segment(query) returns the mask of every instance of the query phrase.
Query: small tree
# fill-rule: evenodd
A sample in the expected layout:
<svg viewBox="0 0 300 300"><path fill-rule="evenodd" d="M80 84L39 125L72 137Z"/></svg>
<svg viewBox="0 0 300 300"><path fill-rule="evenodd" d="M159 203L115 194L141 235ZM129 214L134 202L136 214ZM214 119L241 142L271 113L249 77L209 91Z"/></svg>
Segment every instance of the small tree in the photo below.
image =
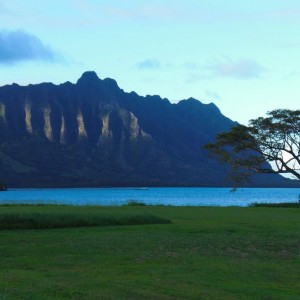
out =
<svg viewBox="0 0 300 300"><path fill-rule="evenodd" d="M262 173L291 174L300 181L300 110L295 110L277 109L267 113L267 117L261 117L249 121L249 126L239 125L234 126L229 132L221 133L216 137L216 141L205 146L205 148L209 150L213 153L222 161L230 164L234 170L244 170L244 172L239 172L235 179L237 181L243 181L251 175L246 170L251 170ZM271 169L268 163L271 163Z"/></svg>

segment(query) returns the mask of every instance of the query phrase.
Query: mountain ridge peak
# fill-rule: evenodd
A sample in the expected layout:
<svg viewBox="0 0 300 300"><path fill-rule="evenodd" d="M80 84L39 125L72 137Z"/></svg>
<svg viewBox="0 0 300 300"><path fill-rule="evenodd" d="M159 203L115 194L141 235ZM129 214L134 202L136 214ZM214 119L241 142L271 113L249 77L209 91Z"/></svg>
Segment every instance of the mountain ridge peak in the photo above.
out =
<svg viewBox="0 0 300 300"><path fill-rule="evenodd" d="M82 83L86 84L88 83L92 83L96 82L97 83L101 81L101 79L100 79L95 71L85 71L77 81L77 84L81 84Z"/></svg>

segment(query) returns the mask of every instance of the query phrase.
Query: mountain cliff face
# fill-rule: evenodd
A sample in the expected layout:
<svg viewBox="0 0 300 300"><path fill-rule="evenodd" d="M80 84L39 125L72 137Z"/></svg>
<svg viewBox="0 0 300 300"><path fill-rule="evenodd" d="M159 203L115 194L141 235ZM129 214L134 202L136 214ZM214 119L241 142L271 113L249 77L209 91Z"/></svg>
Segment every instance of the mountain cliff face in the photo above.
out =
<svg viewBox="0 0 300 300"><path fill-rule="evenodd" d="M22 86L16 84L0 87L0 178L11 186L150 186L179 185L212 186L229 184L225 179L226 167L219 165L217 161L210 159L202 148L203 145L213 140L217 133L227 130L235 123L222 115L214 104L203 104L193 98L172 105L168 100L155 96L142 97L133 92L127 93L120 89L115 81L111 79L100 80L94 72L85 72L75 85L69 82L57 86L51 83L44 83L36 85ZM263 185L280 182L280 177L269 177L262 182Z"/></svg>

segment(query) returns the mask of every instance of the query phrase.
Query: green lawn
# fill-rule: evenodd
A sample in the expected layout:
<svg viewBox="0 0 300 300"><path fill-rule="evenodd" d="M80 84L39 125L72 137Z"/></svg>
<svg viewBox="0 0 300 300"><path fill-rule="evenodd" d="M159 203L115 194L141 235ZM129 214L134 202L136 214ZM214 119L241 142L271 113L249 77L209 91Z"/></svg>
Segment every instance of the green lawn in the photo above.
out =
<svg viewBox="0 0 300 300"><path fill-rule="evenodd" d="M28 206L0 206L0 214L34 214L88 216L97 214L106 216L151 215L170 219L172 224L128 225L32 230L34 229L0 230L0 299L167 299L300 299L300 208L269 208L257 207L245 208L141 206L109 207Z"/></svg>

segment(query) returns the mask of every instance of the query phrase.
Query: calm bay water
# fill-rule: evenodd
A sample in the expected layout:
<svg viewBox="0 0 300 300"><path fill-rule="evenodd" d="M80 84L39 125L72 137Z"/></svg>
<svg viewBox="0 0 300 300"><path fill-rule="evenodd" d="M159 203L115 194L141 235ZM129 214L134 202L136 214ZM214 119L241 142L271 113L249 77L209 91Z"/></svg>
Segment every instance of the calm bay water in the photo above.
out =
<svg viewBox="0 0 300 300"><path fill-rule="evenodd" d="M138 201L154 205L156 204L182 206L246 206L254 202L267 203L290 202L297 202L299 199L300 189L284 188L240 188L236 192L232 192L230 188L151 188L147 189L131 188L73 188L59 189L53 188L51 189L9 189L8 191L0 193L0 204L53 204L76 205L121 205L131 200Z"/></svg>

